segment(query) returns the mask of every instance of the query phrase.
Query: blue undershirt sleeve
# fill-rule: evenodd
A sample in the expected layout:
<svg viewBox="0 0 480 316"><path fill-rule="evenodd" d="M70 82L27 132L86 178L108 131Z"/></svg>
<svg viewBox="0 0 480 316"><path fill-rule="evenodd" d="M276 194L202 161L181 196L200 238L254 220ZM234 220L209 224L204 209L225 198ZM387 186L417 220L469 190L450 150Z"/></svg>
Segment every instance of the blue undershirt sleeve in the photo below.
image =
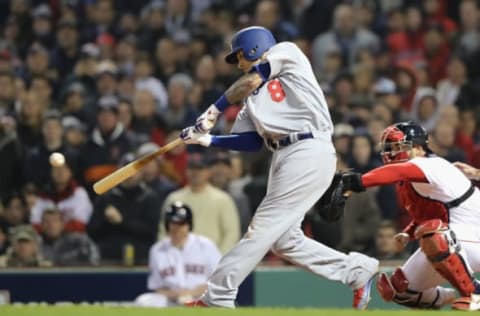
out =
<svg viewBox="0 0 480 316"><path fill-rule="evenodd" d="M212 135L211 145L214 146L226 149L238 151L256 151L260 150L263 144L263 140L259 134L255 132L247 132L243 133L224 135Z"/></svg>

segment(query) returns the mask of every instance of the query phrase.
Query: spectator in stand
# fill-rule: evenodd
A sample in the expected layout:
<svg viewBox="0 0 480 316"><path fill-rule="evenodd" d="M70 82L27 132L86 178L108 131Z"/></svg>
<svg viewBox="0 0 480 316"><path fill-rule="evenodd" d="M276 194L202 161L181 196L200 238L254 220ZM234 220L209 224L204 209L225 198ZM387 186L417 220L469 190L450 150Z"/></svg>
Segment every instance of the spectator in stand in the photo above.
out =
<svg viewBox="0 0 480 316"><path fill-rule="evenodd" d="M414 5L407 7L405 14L405 29L390 33L385 40L393 56L393 62L405 62L411 65L424 60L423 52L424 48L424 32L422 24L422 15L420 9Z"/></svg>
<svg viewBox="0 0 480 316"><path fill-rule="evenodd" d="M438 121L433 130L431 131L429 139L429 146L432 151L437 155L451 162L459 161L462 162L466 162L466 155L464 151L455 145L455 127L443 121Z"/></svg>
<svg viewBox="0 0 480 316"><path fill-rule="evenodd" d="M248 198L245 193L232 190L231 185L233 178L232 161L229 153L220 151L212 154L209 161L211 172L210 183L214 186L228 193L233 199L238 211L238 216L240 220L241 232L242 236L247 230L252 216L252 212Z"/></svg>
<svg viewBox="0 0 480 316"><path fill-rule="evenodd" d="M149 163L142 168L143 181L155 192L159 200L162 205L167 195L177 189L177 185L166 176L161 170L167 168L168 163L161 157L159 157ZM160 148L157 144L149 142L151 143L146 143L140 146L137 151L137 158L143 157L152 153L156 151Z"/></svg>
<svg viewBox="0 0 480 316"><path fill-rule="evenodd" d="M4 208L0 218L4 220L7 229L13 227L29 223L28 217L29 215L29 209L25 199L21 194L14 192L4 198L2 202Z"/></svg>
<svg viewBox="0 0 480 316"><path fill-rule="evenodd" d="M374 247L374 241L375 231L380 221L381 217L380 211L376 203L375 196L375 190L370 190L357 196L353 195L347 200L345 211L346 215L341 222L341 237L337 247L345 251L355 251L364 253L368 253L372 251Z"/></svg>
<svg viewBox="0 0 480 316"><path fill-rule="evenodd" d="M118 65L120 73L128 75L133 75L134 69L134 64L137 52L136 48L137 46L137 40L136 36L132 34L129 34L122 37L115 47L115 56L116 64Z"/></svg>
<svg viewBox="0 0 480 316"><path fill-rule="evenodd" d="M451 49L448 40L447 42L445 31L441 25L434 25L427 26L425 33L424 40L425 45L424 49L424 53L427 64L429 83L431 85L436 86L438 82L446 76L446 62L449 58ZM437 0L428 0L431 1L439 1Z"/></svg>
<svg viewBox="0 0 480 316"><path fill-rule="evenodd" d="M140 143L151 141L159 145L165 145L166 129L166 124L163 118L156 113L156 104L155 99L150 90L142 89L137 89L133 99L133 117L130 126L130 130L135 133L138 138Z"/></svg>
<svg viewBox="0 0 480 316"><path fill-rule="evenodd" d="M317 79L322 88L327 89L331 89L335 79L340 73L343 67L343 61L340 47L337 43L331 42L329 46L325 48L325 53L323 61L321 63L321 69L318 69L316 73Z"/></svg>
<svg viewBox="0 0 480 316"><path fill-rule="evenodd" d="M169 102L167 110L161 115L171 128L177 126L188 126L194 124L198 114L188 103L188 93L190 92L193 83L191 78L185 74L178 73L173 75L168 82L168 96Z"/></svg>
<svg viewBox="0 0 480 316"><path fill-rule="evenodd" d="M478 58L480 55L480 33L479 28L480 24L479 11L479 7L477 1L473 0L462 0L459 6L460 23L460 27L455 40L456 52L465 60L466 66L469 71L469 76L471 80L479 77L480 73L478 69Z"/></svg>
<svg viewBox="0 0 480 316"><path fill-rule="evenodd" d="M448 40L452 39L457 29L457 25L447 14L448 7L447 6L447 1L443 0L427 0L422 2L423 6L424 15L423 20L426 25L430 25L435 24L440 26L444 30L444 34L446 35Z"/></svg>
<svg viewBox="0 0 480 316"><path fill-rule="evenodd" d="M73 233L65 230L64 214L58 209L52 208L44 211L42 215L40 229L42 240L41 249L42 257L52 262L56 266L71 266L98 265L100 260L100 255L97 247L85 233Z"/></svg>
<svg viewBox="0 0 480 316"><path fill-rule="evenodd" d="M193 227L193 219L191 208L187 205L180 202L170 205L164 217L165 225L168 236L154 244L150 250L149 257L149 268L150 272L147 283L148 288L151 292L142 294L135 299L135 303L140 306L151 307L162 307L177 306L198 297L205 291L207 279L216 267L221 256L220 252L213 242L205 237L191 232Z"/></svg>
<svg viewBox="0 0 480 316"><path fill-rule="evenodd" d="M358 133L352 137L351 141L350 154L350 158L348 162L348 166L359 172L363 173L368 171L381 165L380 158L376 154L373 141L370 135L365 133L364 134Z"/></svg>
<svg viewBox="0 0 480 316"><path fill-rule="evenodd" d="M135 77L135 86L137 90L149 90L154 97L156 104L156 112L161 113L167 109L168 102L168 98L166 89L162 82L153 76L153 65L151 60L148 54L138 54L138 55L135 61L135 67L134 71Z"/></svg>
<svg viewBox="0 0 480 316"><path fill-rule="evenodd" d="M13 114L14 110L14 107L16 99L16 94L15 79L12 73L8 70L0 71L0 115Z"/></svg>
<svg viewBox="0 0 480 316"><path fill-rule="evenodd" d="M447 67L447 77L444 79L438 82L437 89L437 98L442 105L454 104L458 98L463 85L467 82L467 74L465 66L463 60L458 57L453 56L449 61Z"/></svg>
<svg viewBox="0 0 480 316"><path fill-rule="evenodd" d="M436 92L433 88L427 87L423 87L418 89L414 99L411 112L411 116L413 120L417 122L422 126L428 131L432 131L438 123L438 117L441 107L436 96Z"/></svg>
<svg viewBox="0 0 480 316"><path fill-rule="evenodd" d="M331 45L336 44L340 47L343 61L347 67L352 66L360 49L368 49L374 51L379 49L379 40L375 34L368 30L355 27L354 13L352 6L348 4L341 4L336 6L333 15L333 27L326 33L321 34L316 37L312 44L312 51L313 67L317 73L321 71L322 63L327 52L327 47L331 47Z"/></svg>
<svg viewBox="0 0 480 316"><path fill-rule="evenodd" d="M47 49L39 43L35 42L29 47L26 58L26 63L25 68L21 69L21 75L22 79L28 82L36 75L46 76L52 79L56 79L56 70L52 69L49 69L50 60L49 59L49 53Z"/></svg>
<svg viewBox="0 0 480 316"><path fill-rule="evenodd" d="M171 35L175 34L177 31L189 29L192 25L191 6L191 2L187 0L166 0L165 21L165 28L168 34Z"/></svg>
<svg viewBox="0 0 480 316"><path fill-rule="evenodd" d="M40 104L42 109L50 109L55 107L55 103L53 101L53 90L52 83L46 76L42 75L36 75L31 78L28 86L29 90L33 91L38 97L38 101Z"/></svg>
<svg viewBox="0 0 480 316"><path fill-rule="evenodd" d="M141 16L144 24L140 31L139 38L139 45L142 50L147 51L154 51L157 40L161 41L161 40L166 38L165 35L165 10L165 5L163 1L151 1L142 9Z"/></svg>
<svg viewBox="0 0 480 316"><path fill-rule="evenodd" d="M163 157L167 163L164 166L164 171L168 172L168 177L178 185L183 186L188 183L186 172L187 168L188 157L187 148L186 144L182 143L166 153ZM178 137L178 134L181 130L181 128L177 129L174 129L169 132L166 139L166 144L172 141Z"/></svg>
<svg viewBox="0 0 480 316"><path fill-rule="evenodd" d="M44 3L39 5L32 10L32 14L33 24L32 23L33 40L40 43L49 49L53 47L55 43L55 39L53 35L52 28L52 13L50 9L49 5Z"/></svg>
<svg viewBox="0 0 480 316"><path fill-rule="evenodd" d="M147 263L149 249L155 242L157 238L160 215L160 208L158 199L154 192L142 182L142 173L138 172L118 186L103 195L99 196L95 201L93 214L87 227L88 234L99 247L103 264L119 264L126 259L128 248L134 249L134 264L143 265ZM123 166L133 161L136 157L131 153L126 153L121 158L119 166Z"/></svg>
<svg viewBox="0 0 480 316"><path fill-rule="evenodd" d="M107 33L112 35L114 30L113 23L115 15L114 1L108 0L100 0L92 3L92 8L93 12L92 21L94 23L88 23L83 29L82 35L85 40L93 41L103 34Z"/></svg>
<svg viewBox="0 0 480 316"><path fill-rule="evenodd" d="M0 113L0 194L0 200L4 198L15 190L19 190L21 185L21 177L17 176L22 173L22 167L23 155L22 146L15 131L15 120L11 117Z"/></svg>
<svg viewBox="0 0 480 316"><path fill-rule="evenodd" d="M104 60L97 64L96 73L96 91L99 98L106 96L114 96L117 90L117 85L118 69L114 62L110 60Z"/></svg>
<svg viewBox="0 0 480 316"><path fill-rule="evenodd" d="M393 222L389 220L382 220L378 226L375 233L375 247L372 253L372 256L380 260L397 260L404 259L408 254L404 251L399 252L396 246L395 236L397 233L397 229Z"/></svg>
<svg viewBox="0 0 480 316"><path fill-rule="evenodd" d="M18 137L25 148L27 150L42 142L41 124L42 126L42 114L44 110L41 107L38 101L38 96L32 91L30 91L22 96L20 100L17 116L17 125L16 123Z"/></svg>
<svg viewBox="0 0 480 316"><path fill-rule="evenodd" d="M206 105L213 104L218 98L221 94L221 90L216 86L215 81L217 75L214 60L211 55L205 55L200 58L197 64L195 72L195 81L199 88L201 92L201 96L196 104L202 105L195 109L198 111L204 111Z"/></svg>
<svg viewBox="0 0 480 316"><path fill-rule="evenodd" d="M95 77L97 73L97 68L99 64L100 51L97 45L90 43L86 43L81 46L80 55L75 64L73 72L68 75L64 82L60 91L60 97L65 96L65 91L74 83L80 83L84 90L85 102L90 105L93 105L93 101L96 91L96 84Z"/></svg>
<svg viewBox="0 0 480 316"><path fill-rule="evenodd" d="M92 129L95 124L95 109L93 104L89 102L86 94L87 92L83 84L79 82L74 82L69 85L64 94L61 110L63 115L68 115L72 116L76 118Z"/></svg>
<svg viewBox="0 0 480 316"><path fill-rule="evenodd" d="M119 159L122 155L130 150L131 146L131 142L118 118L118 99L112 96L107 96L99 99L97 104L98 108L97 117L97 125L93 130L88 141L80 152L80 169L82 173L85 186L90 189L92 184L103 177L116 170Z"/></svg>
<svg viewBox="0 0 480 316"><path fill-rule="evenodd" d="M80 53L80 49L78 39L79 35L77 30L78 24L76 19L66 17L59 20L56 27L56 47L52 53L52 61L56 70L58 71L59 79L63 79L73 71L77 59Z"/></svg>
<svg viewBox="0 0 480 316"><path fill-rule="evenodd" d="M87 126L81 121L75 117L71 116L66 116L62 118L62 124L64 131L64 141L67 146L72 148L78 152L82 146L84 146L87 140Z"/></svg>
<svg viewBox="0 0 480 316"><path fill-rule="evenodd" d="M256 25L263 26L271 31L278 42L285 41L291 41L296 38L300 34L296 26L282 18L281 14L281 10L279 2L270 0L261 0L256 7L254 19Z"/></svg>
<svg viewBox="0 0 480 316"><path fill-rule="evenodd" d="M163 205L164 213L172 203L176 201L180 201L186 204L191 205L194 219L194 232L207 237L215 243L222 253L226 253L240 238L240 223L237 209L233 200L228 194L210 184L211 169L205 155L198 153L190 155L187 169L188 185L168 195Z"/></svg>
<svg viewBox="0 0 480 316"><path fill-rule="evenodd" d="M163 37L158 40L155 51L155 64L156 68L155 73L155 77L159 78L165 86L168 82L168 78L178 71L177 62L176 49L176 45L172 38L168 37Z"/></svg>
<svg viewBox="0 0 480 316"><path fill-rule="evenodd" d="M54 161L52 156L50 156L51 168L51 175L44 189L40 192L39 196L31 210L30 219L30 223L39 230L43 214L47 210L53 208L57 208L62 214L65 225L65 230L71 232L84 232L92 212L92 205L86 190L83 187L78 185L73 176L71 165L71 161L67 158L63 157L64 163Z"/></svg>
<svg viewBox="0 0 480 316"><path fill-rule="evenodd" d="M38 143L38 145L27 151L23 168L25 182L31 182L40 188L50 179L51 167L49 160L51 154L55 152L59 152L63 154L69 159L73 173L77 175L77 152L64 143L63 138L63 129L62 120L59 112L51 109L44 114L42 122L42 131L43 141Z"/></svg>
<svg viewBox="0 0 480 316"><path fill-rule="evenodd" d="M0 267L47 267L51 266L51 263L43 258L40 251L40 238L33 228L28 225L22 225L11 229L9 237L11 244L5 255L0 257Z"/></svg>
<svg viewBox="0 0 480 316"><path fill-rule="evenodd" d="M354 128L349 124L343 123L339 123L334 126L333 142L337 153L343 160L348 159L350 148L351 148L352 138L354 135Z"/></svg>

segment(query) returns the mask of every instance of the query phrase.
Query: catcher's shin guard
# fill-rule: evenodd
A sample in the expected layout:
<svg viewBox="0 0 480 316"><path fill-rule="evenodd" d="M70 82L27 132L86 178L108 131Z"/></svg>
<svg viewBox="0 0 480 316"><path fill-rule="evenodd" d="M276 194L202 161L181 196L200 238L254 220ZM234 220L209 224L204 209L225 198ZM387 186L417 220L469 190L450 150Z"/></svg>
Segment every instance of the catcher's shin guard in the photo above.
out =
<svg viewBox="0 0 480 316"><path fill-rule="evenodd" d="M453 286L460 292L462 296L470 296L475 290L474 280L472 271L465 259L460 253L461 249L460 244L457 243L454 232L449 229L447 224L438 219L434 219L424 223L416 229L415 236L419 241L420 247L437 272L443 276Z"/></svg>
<svg viewBox="0 0 480 316"><path fill-rule="evenodd" d="M456 294L454 290L440 287L428 289L424 291L416 291L408 288L409 282L401 268L397 268L389 278L386 273L382 273L379 277L377 283L377 289L381 297L386 301L392 301L396 303L410 308L431 309L437 309L455 300Z"/></svg>
<svg viewBox="0 0 480 316"><path fill-rule="evenodd" d="M382 273L379 277L376 285L379 293L382 298L386 301L392 301L397 293L403 293L407 291L409 283L403 272L399 267L393 273L390 278L386 273Z"/></svg>

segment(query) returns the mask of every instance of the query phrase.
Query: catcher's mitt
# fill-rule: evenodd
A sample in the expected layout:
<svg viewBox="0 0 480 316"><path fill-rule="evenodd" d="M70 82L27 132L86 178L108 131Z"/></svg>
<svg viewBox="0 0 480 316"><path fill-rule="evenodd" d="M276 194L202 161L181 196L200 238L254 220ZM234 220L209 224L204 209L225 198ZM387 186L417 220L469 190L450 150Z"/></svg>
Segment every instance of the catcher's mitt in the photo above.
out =
<svg viewBox="0 0 480 316"><path fill-rule="evenodd" d="M316 202L315 207L318 213L325 221L330 222L334 222L339 220L343 216L346 202L347 198L344 194L344 190L343 177L342 173L337 171L334 176L330 185L326 191L320 199Z"/></svg>

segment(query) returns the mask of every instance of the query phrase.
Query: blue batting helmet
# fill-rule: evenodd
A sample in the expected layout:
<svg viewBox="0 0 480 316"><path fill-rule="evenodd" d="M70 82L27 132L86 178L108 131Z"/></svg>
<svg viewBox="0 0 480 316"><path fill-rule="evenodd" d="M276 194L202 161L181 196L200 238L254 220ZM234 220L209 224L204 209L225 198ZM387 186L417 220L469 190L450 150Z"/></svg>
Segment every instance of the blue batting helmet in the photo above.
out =
<svg viewBox="0 0 480 316"><path fill-rule="evenodd" d="M272 33L266 28L258 26L252 26L241 30L234 35L231 42L231 52L225 57L225 61L230 64L236 64L238 60L236 55L238 51L242 50L246 59L250 61L253 61L261 57L263 53L277 43Z"/></svg>

